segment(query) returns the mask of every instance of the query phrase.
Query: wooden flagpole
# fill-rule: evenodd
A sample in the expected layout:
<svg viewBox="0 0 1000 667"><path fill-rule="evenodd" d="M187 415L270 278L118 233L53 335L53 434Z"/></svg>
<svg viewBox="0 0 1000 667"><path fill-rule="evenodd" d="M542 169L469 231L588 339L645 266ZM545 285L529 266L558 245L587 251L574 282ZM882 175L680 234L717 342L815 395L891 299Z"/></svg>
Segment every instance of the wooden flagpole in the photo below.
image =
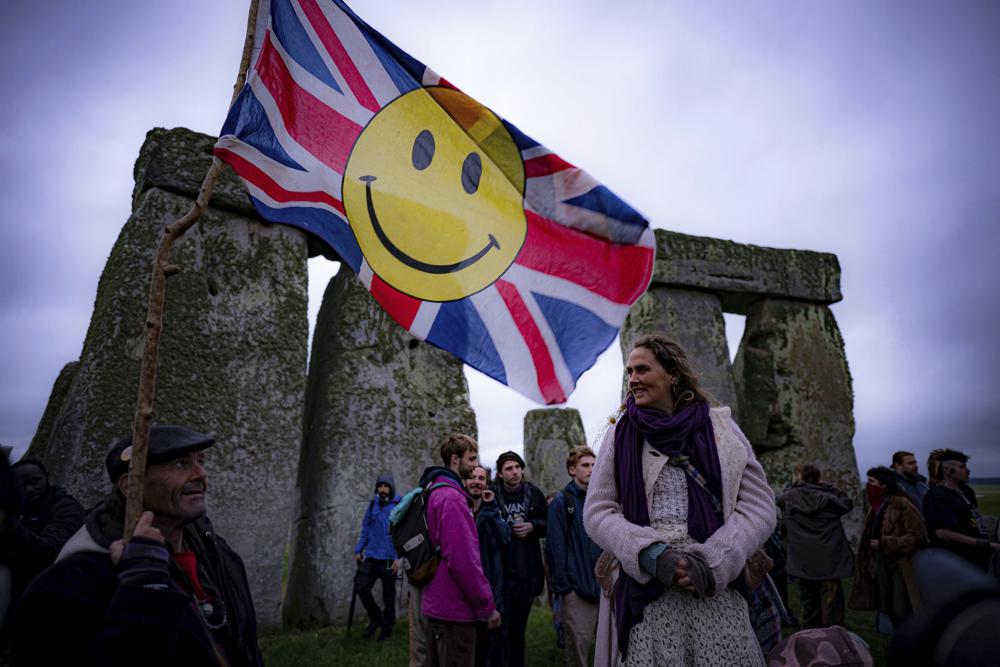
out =
<svg viewBox="0 0 1000 667"><path fill-rule="evenodd" d="M179 267L169 264L170 253L174 243L196 222L207 207L216 181L224 165L218 157L213 157L212 164L205 176L196 200L185 215L165 228L155 257L150 283L144 345L136 410L133 423L131 456L128 477L128 487L124 533L126 540L130 539L143 507L144 478L147 459L149 433L153 415L159 343L163 327L163 315L167 277L179 271ZM230 104L234 103L245 83L253 47L259 0L251 0L243 52Z"/></svg>

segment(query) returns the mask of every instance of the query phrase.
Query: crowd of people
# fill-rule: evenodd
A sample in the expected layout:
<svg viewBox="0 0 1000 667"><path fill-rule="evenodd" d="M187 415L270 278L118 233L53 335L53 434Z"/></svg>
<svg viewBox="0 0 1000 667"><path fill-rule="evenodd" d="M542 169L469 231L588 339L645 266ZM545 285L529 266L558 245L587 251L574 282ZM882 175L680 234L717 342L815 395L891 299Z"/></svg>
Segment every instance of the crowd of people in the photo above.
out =
<svg viewBox="0 0 1000 667"><path fill-rule="evenodd" d="M418 487L401 497L391 474L379 474L361 517L351 607L359 599L369 619L361 636L380 643L394 636L398 581L406 575L410 666L520 666L526 664L525 636L529 618L546 587L558 641L568 664L608 666L809 664L805 657L820 645L862 665L867 647L844 627L845 607L878 611L887 628L899 627L922 605L913 565L914 554L929 546L944 548L980 570L997 569L1000 547L977 509L965 453L949 449L934 450L928 462L929 480L920 475L914 454L897 451L890 466L869 469L863 534L855 555L841 521L855 506L847 492L823 481L823 471L811 463L796 467L791 485L775 497L751 446L726 407L713 407L682 347L661 335L640 336L626 358L627 396L606 430L596 453L581 443L567 452L565 487L542 490L527 480L523 457L512 451L501 453L492 470L480 462L477 441L461 432L447 435L435 450L441 464L424 469ZM154 425L150 433L143 511L129 540L123 539L131 436L118 439L106 456L109 495L89 512L50 480L42 462L24 458L12 467L0 456L0 618L5 659L14 664L133 665L138 654L150 665L262 665L250 588L241 558L214 531L206 513L207 474L203 452L215 442L210 436L179 426ZM786 578L798 582L801 617L790 614ZM854 577L846 603L843 579ZM782 640L782 626L801 631ZM419 512L417 523L403 521L411 512Z"/></svg>
<svg viewBox="0 0 1000 667"><path fill-rule="evenodd" d="M844 491L822 481L822 471L809 463L796 468L793 484L775 498L781 512L787 554L786 573L798 581L802 611L801 627L812 628L844 625L845 607L842 579L853 577L850 597L845 606L858 610L877 611L879 630L887 634L900 627L921 607L921 597L914 570L914 556L921 550L932 546L952 553L977 570L998 573L1000 545L979 512L977 497L969 483L968 455L953 449L932 450L928 460L929 480L919 473L919 465L912 451L896 451L890 465L869 468L865 492L867 508L861 538L854 554L845 534L841 518L853 510L853 501Z"/></svg>

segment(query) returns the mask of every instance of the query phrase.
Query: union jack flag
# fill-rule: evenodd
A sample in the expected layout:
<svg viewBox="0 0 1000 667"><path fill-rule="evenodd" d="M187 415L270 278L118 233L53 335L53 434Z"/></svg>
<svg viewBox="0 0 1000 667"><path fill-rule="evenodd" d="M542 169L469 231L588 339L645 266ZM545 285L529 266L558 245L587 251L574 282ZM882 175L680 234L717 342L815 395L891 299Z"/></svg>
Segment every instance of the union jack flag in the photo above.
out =
<svg viewBox="0 0 1000 667"><path fill-rule="evenodd" d="M451 353L462 361L542 404L564 403L580 377L615 338L629 308L648 287L654 260L654 239L647 220L598 182L471 99L367 25L340 0L261 0L251 69L246 84L230 111L214 150L244 181L257 211L268 221L296 226L321 238L352 269L383 308L411 334ZM449 151L464 158L455 181L471 196L495 188L463 222L486 227L479 234L456 228L438 189L412 191L418 203L400 197L391 179L370 166L385 158L387 143L400 140L406 157L398 182L409 183L429 172L432 159ZM419 129L443 113L453 121L455 131ZM438 243L436 233L446 247L431 262L412 249ZM379 221L383 205L402 212L406 222ZM490 174L503 176L501 185L487 185ZM491 226L493 220L510 231L505 237ZM424 114L412 128L406 126L413 114ZM477 284L464 284L465 274L476 274ZM514 197L516 213L502 207ZM454 206L464 206L460 188ZM421 220L441 231L428 232ZM424 111L429 101L439 113Z"/></svg>

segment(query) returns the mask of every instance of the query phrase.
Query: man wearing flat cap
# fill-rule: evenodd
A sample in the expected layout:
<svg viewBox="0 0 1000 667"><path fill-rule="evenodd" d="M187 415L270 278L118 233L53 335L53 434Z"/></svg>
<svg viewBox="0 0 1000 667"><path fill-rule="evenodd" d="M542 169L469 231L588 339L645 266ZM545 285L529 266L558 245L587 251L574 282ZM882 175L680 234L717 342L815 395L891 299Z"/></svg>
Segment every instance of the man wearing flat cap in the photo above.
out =
<svg viewBox="0 0 1000 667"><path fill-rule="evenodd" d="M54 565L41 574L26 591L14 618L13 665L261 665L254 609L242 560L214 531L206 515L207 476L203 451L214 443L213 437L179 426L153 424L150 431L142 513L129 544L122 541L129 466L132 450L130 435L115 442L105 461L113 487L108 496L88 514L84 526L65 544Z"/></svg>
<svg viewBox="0 0 1000 667"><path fill-rule="evenodd" d="M522 667L525 663L525 637L528 618L535 599L543 590L544 574L540 541L546 535L547 507L544 494L524 478L525 461L516 452L508 451L498 456L495 495L502 519L510 525L513 538L503 555L506 608L504 621L509 643L509 667Z"/></svg>

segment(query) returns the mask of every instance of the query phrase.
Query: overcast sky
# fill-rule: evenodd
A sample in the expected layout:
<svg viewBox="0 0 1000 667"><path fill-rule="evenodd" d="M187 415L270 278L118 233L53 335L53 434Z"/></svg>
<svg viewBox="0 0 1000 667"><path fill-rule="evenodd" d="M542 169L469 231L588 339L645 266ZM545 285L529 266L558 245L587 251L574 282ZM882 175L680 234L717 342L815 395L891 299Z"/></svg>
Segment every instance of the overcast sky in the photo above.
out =
<svg viewBox="0 0 1000 667"><path fill-rule="evenodd" d="M595 176L661 228L769 246L834 252L841 259L844 301L832 307L844 335L854 385L857 455L862 471L900 448L915 450L922 465L930 448L949 445L970 452L973 476L1000 476L1000 402L997 398L1000 244L1000 4L991 0L938 2L611 2L512 0L492 2L354 0L350 6L390 39L533 137ZM130 211L133 164L147 129L182 126L217 135L226 113L245 29L246 1L163 0L159 2L6 0L0 4L0 202L0 442L22 450L31 439L59 369L80 354L102 265ZM521 415L536 405L470 369L469 380L485 461L521 444ZM580 409L591 440L618 401L622 366L615 346L582 379L569 404ZM310 262L310 319L335 265L316 258ZM737 345L742 321L728 317L730 345Z"/></svg>

